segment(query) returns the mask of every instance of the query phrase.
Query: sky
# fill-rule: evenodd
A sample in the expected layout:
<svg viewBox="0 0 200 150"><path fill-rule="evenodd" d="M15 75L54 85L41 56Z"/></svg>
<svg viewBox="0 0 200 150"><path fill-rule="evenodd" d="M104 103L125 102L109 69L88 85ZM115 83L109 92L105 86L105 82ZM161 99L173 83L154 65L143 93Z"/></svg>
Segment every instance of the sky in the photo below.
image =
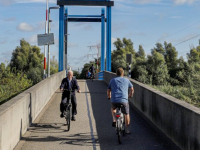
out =
<svg viewBox="0 0 200 150"><path fill-rule="evenodd" d="M114 5L112 8L112 44L118 38L122 39L124 37L131 40L134 44L135 51L138 51L139 45L142 45L145 51L146 55L151 54L151 49L154 49L156 43L158 42L163 44L166 41L174 46L178 52L178 57L182 56L186 59L186 55L190 50L191 47L195 47L199 45L200 33L200 0L114 0ZM45 34L46 6L46 0L0 0L0 63L10 62L13 50L18 46L20 46L20 40L24 38L28 42L32 45L38 46L37 41L37 34ZM81 70L84 64L97 58L98 49L95 47L91 48L88 46L96 46L101 43L101 23L84 23L70 22L68 28L68 54L68 61L73 70ZM58 61L58 51L59 13L58 9L52 9L50 17L52 21L50 25L51 30L50 33L54 33L55 43L54 45L50 45L50 53L51 59L54 55ZM69 15L101 15L101 9L106 7L67 6ZM49 7L57 6L57 0L49 0ZM44 52L44 46L39 46L43 54ZM116 50L113 44L112 45L112 50Z"/></svg>

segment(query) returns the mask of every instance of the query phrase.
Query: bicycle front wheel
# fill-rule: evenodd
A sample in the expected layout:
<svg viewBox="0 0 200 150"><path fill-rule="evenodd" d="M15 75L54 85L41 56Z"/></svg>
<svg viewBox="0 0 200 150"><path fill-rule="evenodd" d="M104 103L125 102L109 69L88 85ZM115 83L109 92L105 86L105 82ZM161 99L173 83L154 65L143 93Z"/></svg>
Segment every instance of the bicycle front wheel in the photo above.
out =
<svg viewBox="0 0 200 150"><path fill-rule="evenodd" d="M67 131L71 130L70 129L70 122L71 118L69 117L71 117L70 112L70 107L67 111L66 119L67 127Z"/></svg>
<svg viewBox="0 0 200 150"><path fill-rule="evenodd" d="M118 143L121 144L121 121L119 120L117 120L117 127L116 125L118 139Z"/></svg>

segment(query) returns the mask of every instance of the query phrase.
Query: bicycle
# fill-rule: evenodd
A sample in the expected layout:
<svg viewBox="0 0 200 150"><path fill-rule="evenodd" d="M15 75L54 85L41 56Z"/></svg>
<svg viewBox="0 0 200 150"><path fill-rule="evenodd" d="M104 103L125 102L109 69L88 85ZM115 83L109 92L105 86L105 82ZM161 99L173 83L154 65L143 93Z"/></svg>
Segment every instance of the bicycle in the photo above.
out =
<svg viewBox="0 0 200 150"><path fill-rule="evenodd" d="M124 137L125 135L125 120L124 115L121 110L122 107L125 107L121 104L118 104L116 110L116 115L115 113L116 119L116 133L118 137L118 141L120 145L122 143L121 140L121 135L123 134Z"/></svg>
<svg viewBox="0 0 200 150"><path fill-rule="evenodd" d="M90 78L92 81L93 82L94 77L94 73L91 73L91 77Z"/></svg>
<svg viewBox="0 0 200 150"><path fill-rule="evenodd" d="M68 102L64 105L64 109L63 113L65 120L66 118L67 131L71 130L70 129L70 123L72 111L71 96L71 88L70 90L66 90L66 89L63 91L69 91L69 97Z"/></svg>

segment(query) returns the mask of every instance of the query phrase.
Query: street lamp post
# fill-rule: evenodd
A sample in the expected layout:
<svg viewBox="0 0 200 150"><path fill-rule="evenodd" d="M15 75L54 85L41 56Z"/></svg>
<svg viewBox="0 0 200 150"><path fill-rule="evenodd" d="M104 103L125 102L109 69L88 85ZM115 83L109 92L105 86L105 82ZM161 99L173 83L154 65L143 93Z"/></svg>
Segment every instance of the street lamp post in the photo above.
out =
<svg viewBox="0 0 200 150"><path fill-rule="evenodd" d="M53 9L58 9L61 7L49 7L48 20L48 35L50 32L50 22L52 22L52 20L50 20L50 10ZM50 47L48 43L48 77L50 77Z"/></svg>

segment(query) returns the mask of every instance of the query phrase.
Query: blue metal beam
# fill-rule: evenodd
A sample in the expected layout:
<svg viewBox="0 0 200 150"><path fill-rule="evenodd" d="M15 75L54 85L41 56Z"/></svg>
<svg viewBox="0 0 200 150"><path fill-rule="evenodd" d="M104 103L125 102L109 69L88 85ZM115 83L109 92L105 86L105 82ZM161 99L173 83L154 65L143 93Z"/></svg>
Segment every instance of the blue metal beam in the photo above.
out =
<svg viewBox="0 0 200 150"><path fill-rule="evenodd" d="M63 64L64 48L64 6L60 6L59 13L59 72L62 71L63 71Z"/></svg>
<svg viewBox="0 0 200 150"><path fill-rule="evenodd" d="M68 17L97 17L101 18L101 15L68 15Z"/></svg>
<svg viewBox="0 0 200 150"><path fill-rule="evenodd" d="M105 10L106 9L102 8L102 10L101 14L102 12L101 17L101 71L104 71L105 69Z"/></svg>
<svg viewBox="0 0 200 150"><path fill-rule="evenodd" d="M107 38L106 36L107 40L107 44L106 55L106 69L107 71L111 71L111 8L109 5L107 8Z"/></svg>
<svg viewBox="0 0 200 150"><path fill-rule="evenodd" d="M101 18L68 18L68 22L101 22ZM105 20L106 22L106 19Z"/></svg>

